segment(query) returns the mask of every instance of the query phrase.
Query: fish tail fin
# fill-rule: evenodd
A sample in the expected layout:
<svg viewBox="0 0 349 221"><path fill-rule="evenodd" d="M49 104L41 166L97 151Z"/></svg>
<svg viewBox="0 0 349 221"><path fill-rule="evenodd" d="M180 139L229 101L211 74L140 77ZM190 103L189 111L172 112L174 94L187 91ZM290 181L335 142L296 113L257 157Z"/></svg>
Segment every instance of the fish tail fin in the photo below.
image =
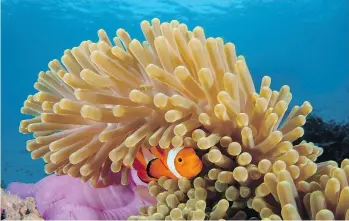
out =
<svg viewBox="0 0 349 221"><path fill-rule="evenodd" d="M142 151L138 151L135 158L133 165L133 167L137 172L137 174L140 179L141 180L146 183L148 183L151 181L155 180L155 179L148 176L147 169L147 164L143 155Z"/></svg>
<svg viewBox="0 0 349 221"><path fill-rule="evenodd" d="M147 163L146 163L143 155L141 151L142 150L139 150L136 155L133 165L134 169L138 171L139 170L145 170L146 172Z"/></svg>

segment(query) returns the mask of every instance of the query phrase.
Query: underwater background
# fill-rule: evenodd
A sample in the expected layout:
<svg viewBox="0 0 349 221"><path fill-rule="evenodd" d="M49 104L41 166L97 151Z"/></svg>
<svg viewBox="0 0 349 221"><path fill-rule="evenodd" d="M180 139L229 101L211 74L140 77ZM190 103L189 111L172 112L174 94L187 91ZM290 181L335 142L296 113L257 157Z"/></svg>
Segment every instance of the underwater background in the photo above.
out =
<svg viewBox="0 0 349 221"><path fill-rule="evenodd" d="M45 176L42 160L33 161L25 146L26 140L30 139L32 135L23 135L18 132L19 122L27 117L19 112L28 94L35 94L34 84L40 71L46 71L48 62L55 58L60 59L64 50L75 46L88 39L97 40L97 30L102 28L112 37L118 28L124 28L131 34L131 38L144 39L138 24L143 20L150 20L155 17L163 21L170 21L175 19L187 24L190 29L201 25L205 30L206 36L221 37L226 41L233 42L236 46L238 54L244 55L254 80L258 86L263 75L272 76L272 89L278 89L285 84L289 85L293 94L291 105L300 104L305 100L310 101L314 108L313 113L327 121L348 122L349 116L349 0L189 0L174 0L168 1L142 0L2 0L1 11L1 91L2 95L1 122L1 172L2 186L14 181L27 182L35 182Z"/></svg>

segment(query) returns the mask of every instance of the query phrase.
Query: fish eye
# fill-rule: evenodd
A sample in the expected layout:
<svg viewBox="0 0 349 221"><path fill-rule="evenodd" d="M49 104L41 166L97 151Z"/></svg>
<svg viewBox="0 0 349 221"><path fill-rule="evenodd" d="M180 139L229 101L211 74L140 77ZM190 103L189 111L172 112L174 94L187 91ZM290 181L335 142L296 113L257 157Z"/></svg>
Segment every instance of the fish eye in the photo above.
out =
<svg viewBox="0 0 349 221"><path fill-rule="evenodd" d="M178 158L178 162L182 162L182 158Z"/></svg>

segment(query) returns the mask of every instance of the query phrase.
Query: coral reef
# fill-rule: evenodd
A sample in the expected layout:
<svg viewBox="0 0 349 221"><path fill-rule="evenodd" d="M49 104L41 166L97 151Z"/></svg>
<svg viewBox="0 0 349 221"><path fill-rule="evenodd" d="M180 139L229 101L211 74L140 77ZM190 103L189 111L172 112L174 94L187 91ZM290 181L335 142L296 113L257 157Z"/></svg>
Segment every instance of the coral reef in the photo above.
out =
<svg viewBox="0 0 349 221"><path fill-rule="evenodd" d="M349 122L345 122L325 121L320 116L312 115L308 117L306 124L303 126L305 133L302 139L311 141L315 143L323 148L324 152L318 159L319 162L330 160L335 160L338 164L344 159L349 156Z"/></svg>
<svg viewBox="0 0 349 221"><path fill-rule="evenodd" d="M200 26L189 32L186 25L175 21L161 23L157 18L150 23L143 20L141 27L147 41L132 40L129 34L123 29L117 30L113 45L103 29L98 32L99 42L85 41L71 50L66 50L61 60L63 65L56 59L49 63L50 71L40 72L35 88L39 90L37 94L28 96L21 111L35 117L21 122L20 129L22 133L34 132L34 139L29 141L27 147L34 159L43 158L46 163L45 169L46 173L68 174L96 185L101 179L104 184L110 184L110 173L121 172L123 185L129 183L129 170L140 147L147 148L158 145L164 149L181 146L194 147L204 163L203 171L193 180L180 179L174 180L163 178L149 184L149 192L157 198L158 204L141 208L141 216L134 216L129 219L225 219L229 218L240 219L252 218L243 210L254 209L265 219L311 218L316 219L328 218L345 219L347 208L343 200L348 200L347 161L343 161L340 169L334 161L315 164L316 159L323 153L323 149L310 142L293 143L304 135L303 126L313 107L307 102L293 107L288 115L284 117L292 97L289 86L282 86L279 91L271 89L271 78L264 76L257 91L244 58L236 55L234 44L224 42L222 38L206 38L203 30ZM325 200L338 200L337 208L326 205Z"/></svg>
<svg viewBox="0 0 349 221"><path fill-rule="evenodd" d="M27 199L22 199L14 195L12 195L6 192L2 189L1 190L1 219L4 220L43 220L40 216L39 212L37 211L36 206L35 199L31 197L25 198Z"/></svg>

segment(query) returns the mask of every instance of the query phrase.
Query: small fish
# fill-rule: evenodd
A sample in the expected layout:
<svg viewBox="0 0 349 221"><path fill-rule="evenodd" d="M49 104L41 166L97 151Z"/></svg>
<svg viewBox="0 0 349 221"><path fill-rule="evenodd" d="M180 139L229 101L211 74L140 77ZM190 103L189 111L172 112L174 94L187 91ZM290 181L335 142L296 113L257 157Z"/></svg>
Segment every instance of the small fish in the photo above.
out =
<svg viewBox="0 0 349 221"><path fill-rule="evenodd" d="M196 154L193 148L189 147L177 147L170 149L162 149L159 147L152 147L149 152L147 149L143 148L137 153L133 166L136 171L139 178L144 182L148 183L153 180L157 180L159 178L163 176L174 179L178 179L182 177L185 177L189 179L194 177L200 173L202 169L203 165L201 160Z"/></svg>

